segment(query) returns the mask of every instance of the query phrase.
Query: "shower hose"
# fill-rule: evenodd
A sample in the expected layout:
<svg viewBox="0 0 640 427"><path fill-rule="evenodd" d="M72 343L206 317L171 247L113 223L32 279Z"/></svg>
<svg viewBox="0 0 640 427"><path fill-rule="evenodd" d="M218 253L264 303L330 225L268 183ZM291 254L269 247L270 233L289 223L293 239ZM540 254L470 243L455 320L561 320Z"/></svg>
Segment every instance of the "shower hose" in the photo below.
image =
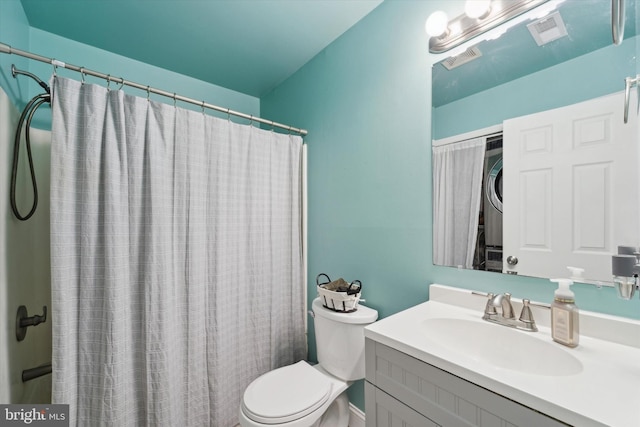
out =
<svg viewBox="0 0 640 427"><path fill-rule="evenodd" d="M47 91L34 97L28 102L19 119L14 141L14 150L11 177L10 198L11 208L16 218L22 221L25 221L32 217L36 210L38 202L38 196L37 185L33 161L30 138L30 128L32 119L36 110L43 104L50 101L50 89L44 82L30 73L18 70L12 67L12 72L14 77L18 74L23 74L33 78ZM25 124L26 119L25 142L33 191L33 203L29 212L23 216L19 211L16 200L16 196L17 176L22 129Z"/></svg>

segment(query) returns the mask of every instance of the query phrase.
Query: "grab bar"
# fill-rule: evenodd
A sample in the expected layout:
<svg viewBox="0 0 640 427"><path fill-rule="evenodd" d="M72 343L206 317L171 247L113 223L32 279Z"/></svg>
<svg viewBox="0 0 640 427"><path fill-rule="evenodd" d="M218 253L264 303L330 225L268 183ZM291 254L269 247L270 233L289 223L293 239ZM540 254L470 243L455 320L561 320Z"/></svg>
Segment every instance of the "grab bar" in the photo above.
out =
<svg viewBox="0 0 640 427"><path fill-rule="evenodd" d="M22 382L26 382L45 375L52 373L52 363L47 364L36 367L28 369L22 371Z"/></svg>

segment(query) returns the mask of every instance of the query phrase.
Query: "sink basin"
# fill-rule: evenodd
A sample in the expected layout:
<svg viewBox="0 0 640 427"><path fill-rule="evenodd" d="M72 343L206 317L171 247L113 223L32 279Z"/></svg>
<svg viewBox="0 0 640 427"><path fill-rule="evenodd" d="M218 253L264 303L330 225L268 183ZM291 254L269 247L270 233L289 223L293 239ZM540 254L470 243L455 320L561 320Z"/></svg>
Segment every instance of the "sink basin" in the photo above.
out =
<svg viewBox="0 0 640 427"><path fill-rule="evenodd" d="M568 376L580 373L583 369L582 362L568 352L572 351L564 348L558 344L535 337L534 333L520 331L503 326L480 321L451 318L433 318L424 321L422 330L428 339L435 344L459 353L464 357L471 358L501 369L505 369L527 374L550 376Z"/></svg>

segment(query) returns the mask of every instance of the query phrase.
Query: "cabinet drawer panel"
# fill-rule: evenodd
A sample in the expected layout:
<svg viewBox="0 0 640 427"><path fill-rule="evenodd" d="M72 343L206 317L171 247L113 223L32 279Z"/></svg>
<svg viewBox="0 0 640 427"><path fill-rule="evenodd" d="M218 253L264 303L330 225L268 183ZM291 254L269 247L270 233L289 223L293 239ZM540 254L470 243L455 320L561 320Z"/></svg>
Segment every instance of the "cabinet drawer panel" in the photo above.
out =
<svg viewBox="0 0 640 427"><path fill-rule="evenodd" d="M441 427L419 413L398 401L384 392L378 389L369 383L365 381L365 404L367 409L366 416L366 427Z"/></svg>
<svg viewBox="0 0 640 427"><path fill-rule="evenodd" d="M446 372L440 369L377 342L367 339L366 358L366 377L369 382L430 419L446 427L516 427L521 426L558 427L567 425L554 419Z"/></svg>

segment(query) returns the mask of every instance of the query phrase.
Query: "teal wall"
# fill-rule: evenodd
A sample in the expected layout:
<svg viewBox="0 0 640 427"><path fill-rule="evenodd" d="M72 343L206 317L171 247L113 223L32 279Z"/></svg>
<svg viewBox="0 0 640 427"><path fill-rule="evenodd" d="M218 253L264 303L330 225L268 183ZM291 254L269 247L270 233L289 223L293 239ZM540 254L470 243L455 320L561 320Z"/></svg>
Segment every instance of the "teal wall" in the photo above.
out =
<svg viewBox="0 0 640 427"><path fill-rule="evenodd" d="M29 45L29 25L25 14L19 0L0 0L0 43L6 44L13 47L23 49ZM29 83L23 79L18 80L13 78L11 72L11 65L14 64L21 69L28 69L28 60L14 55L0 54L0 85L7 94L12 103L20 108L26 105L28 100L29 88Z"/></svg>
<svg viewBox="0 0 640 427"><path fill-rule="evenodd" d="M623 90L625 77L636 75L636 43L639 38L635 37L624 41L620 46L611 45L561 64L448 104L442 106L433 110L433 139L439 139L499 124L504 120L524 115L572 104ZM464 121L460 122L459 117L465 117Z"/></svg>
<svg viewBox="0 0 640 427"><path fill-rule="evenodd" d="M30 28L30 51L73 64L153 87L217 105L223 107L253 115L260 116L260 102L258 98L217 86L170 71L55 35L35 28ZM51 65L31 60L29 70L46 81L51 76L53 69ZM57 75L79 79L80 75L76 72L58 68ZM146 96L146 92L125 86L124 91L139 96ZM149 98L166 103L173 103L172 99L152 94ZM196 105L178 102L177 106L197 110L201 109ZM85 81L105 85L105 80L89 77ZM51 114L47 112L40 115L40 123L50 120ZM40 87L33 83L34 91ZM120 85L110 84L115 89ZM215 114L210 109L208 114Z"/></svg>
<svg viewBox="0 0 640 427"><path fill-rule="evenodd" d="M308 146L309 227L308 276L309 302L316 296L315 275L326 272L333 278L360 279L366 304L377 309L382 318L428 299L428 284L438 283L496 293L509 291L516 297L524 297L539 301L551 301L554 287L546 280L440 267L432 265L431 145L430 58L427 38L423 30L425 19L443 2L387 0L273 91L261 99L262 115L287 123L294 123L309 130L305 140ZM640 318L640 302L619 301L612 288L600 289L587 285L576 285L575 290L579 306L583 309ZM350 400L361 408L365 407L361 381L350 390ZM313 329L310 321L310 358L316 357Z"/></svg>
<svg viewBox="0 0 640 427"><path fill-rule="evenodd" d="M426 17L434 9L434 2L402 1L387 0L273 91L261 99L261 109L264 115L296 124L310 131L305 138L308 148L308 240L309 302L316 296L315 276L326 272L331 278L360 279L363 284L363 298L384 317L426 300L428 283L433 280L431 259L430 118L430 71L427 40L423 29ZM349 389L349 398L357 407L364 408L363 382L359 381ZM310 359L315 360L313 322L309 322Z"/></svg>

